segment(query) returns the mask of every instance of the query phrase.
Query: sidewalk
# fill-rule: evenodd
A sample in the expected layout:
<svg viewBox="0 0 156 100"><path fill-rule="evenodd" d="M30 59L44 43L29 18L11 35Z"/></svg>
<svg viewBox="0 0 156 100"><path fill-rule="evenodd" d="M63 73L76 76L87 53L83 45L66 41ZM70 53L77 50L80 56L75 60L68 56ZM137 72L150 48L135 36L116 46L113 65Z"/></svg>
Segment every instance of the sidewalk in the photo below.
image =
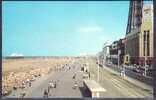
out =
<svg viewBox="0 0 156 100"><path fill-rule="evenodd" d="M126 76L124 77L120 76L120 72L118 72L108 67L104 66L102 67L104 68L112 73L113 73L123 78L133 84L141 88L148 90L153 90L153 87L144 83L137 80L133 78Z"/></svg>

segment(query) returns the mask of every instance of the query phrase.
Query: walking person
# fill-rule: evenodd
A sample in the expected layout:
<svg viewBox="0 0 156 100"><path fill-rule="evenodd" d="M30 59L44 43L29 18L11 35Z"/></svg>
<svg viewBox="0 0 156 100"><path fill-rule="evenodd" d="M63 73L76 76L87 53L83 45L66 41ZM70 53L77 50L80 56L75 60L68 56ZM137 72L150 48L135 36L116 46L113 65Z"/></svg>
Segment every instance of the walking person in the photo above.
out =
<svg viewBox="0 0 156 100"><path fill-rule="evenodd" d="M50 86L48 86L48 94L50 91Z"/></svg>
<svg viewBox="0 0 156 100"><path fill-rule="evenodd" d="M122 65L121 72L121 76L125 77L125 67L126 66Z"/></svg>
<svg viewBox="0 0 156 100"><path fill-rule="evenodd" d="M13 96L17 95L16 94L17 87L15 86L13 86Z"/></svg>
<svg viewBox="0 0 156 100"><path fill-rule="evenodd" d="M51 86L48 86L48 96L51 96L51 88L52 90Z"/></svg>
<svg viewBox="0 0 156 100"><path fill-rule="evenodd" d="M48 98L48 93L46 89L44 91L44 96L42 97L47 98Z"/></svg>
<svg viewBox="0 0 156 100"><path fill-rule="evenodd" d="M73 78L74 79L75 79L76 75L74 73Z"/></svg>
<svg viewBox="0 0 156 100"><path fill-rule="evenodd" d="M31 87L31 82L29 82L29 87Z"/></svg>
<svg viewBox="0 0 156 100"><path fill-rule="evenodd" d="M54 88L56 88L56 80L54 83Z"/></svg>
<svg viewBox="0 0 156 100"><path fill-rule="evenodd" d="M120 76L123 76L123 64L120 69Z"/></svg>
<svg viewBox="0 0 156 100"><path fill-rule="evenodd" d="M89 73L89 79L90 77L90 71Z"/></svg>
<svg viewBox="0 0 156 100"><path fill-rule="evenodd" d="M123 77L125 77L125 66L123 66Z"/></svg>
<svg viewBox="0 0 156 100"><path fill-rule="evenodd" d="M26 92L24 91L23 90L21 94L20 92L21 98L24 98L26 96Z"/></svg>

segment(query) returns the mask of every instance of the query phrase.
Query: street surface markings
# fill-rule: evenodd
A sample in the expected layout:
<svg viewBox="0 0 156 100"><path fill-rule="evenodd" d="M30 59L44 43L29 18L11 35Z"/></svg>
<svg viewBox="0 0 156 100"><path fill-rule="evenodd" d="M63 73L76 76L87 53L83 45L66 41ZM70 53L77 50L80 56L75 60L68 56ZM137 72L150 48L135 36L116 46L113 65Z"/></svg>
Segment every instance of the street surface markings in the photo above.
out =
<svg viewBox="0 0 156 100"><path fill-rule="evenodd" d="M135 91L133 90L132 92L131 88L126 88L124 84L124 86L122 85L121 87L121 82L120 82L116 79L112 78L112 82L114 83L114 86L120 90L122 90L124 93L124 90L127 94L128 92L128 95L136 97L137 96L141 97L143 95L141 95ZM131 90L131 91L130 92L130 90Z"/></svg>
<svg viewBox="0 0 156 100"><path fill-rule="evenodd" d="M149 96L149 95L146 91L142 90L143 89L139 87L132 83L131 83L128 81L124 79L120 79L122 78L118 79L122 84L128 88L130 89L128 90L130 90L134 93L143 97L145 96ZM114 77L119 78L117 76Z"/></svg>
<svg viewBox="0 0 156 100"><path fill-rule="evenodd" d="M108 67L101 68L100 66L100 76L102 76L100 80L101 81L100 83L104 86L108 84L108 85L114 87L115 89L113 90L121 93L121 95L128 97L126 96L130 97L131 97L131 92L132 93L134 93L132 94L136 96L132 96L134 97L149 97L149 93L146 93L148 92L141 89L142 88L137 87L133 84L130 82L129 82L121 77L120 75L119 77L119 73L114 71ZM92 63L95 62L90 60L91 63L89 64L93 66L92 70L91 70L94 74L95 72L93 71L97 71L97 67L93 67L94 66L97 66L96 63ZM126 94L126 92L120 90L124 90L130 92L130 94L129 92L130 96L127 95L129 94ZM95 78L94 76L93 79L96 79L97 75L95 74ZM112 80L110 79L114 78L117 80ZM108 89L112 88L111 87L109 88L107 88L107 90L112 91ZM119 85L115 83L120 83L120 85ZM112 74L113 73L115 74Z"/></svg>
<svg viewBox="0 0 156 100"><path fill-rule="evenodd" d="M123 92L121 93L125 93L129 96L135 96L135 95L131 93L126 89L121 86L116 80L112 80L114 84L112 85L114 86L119 90Z"/></svg>
<svg viewBox="0 0 156 100"><path fill-rule="evenodd" d="M118 81L120 84L122 83L126 87L129 89L129 92L131 89L132 93L135 93L135 95L140 96L140 97L145 96L145 94L139 92L139 93L137 92L138 90L136 91L136 89L134 89L136 87L132 83L129 82L127 83L127 81L123 79L121 79L121 77L118 76L117 74L112 76L110 76L108 78L111 78L111 77L118 78L120 79L120 82ZM109 75L112 75L113 72L112 71L107 73L109 73ZM118 84L117 86L115 86L117 88L121 87L121 86L119 86ZM117 80L114 80L114 82L117 82ZM118 85L119 87L117 87ZM111 69L110 69L111 70ZM108 71L109 71L109 70ZM117 76L116 76L117 75ZM147 95L148 95L148 94Z"/></svg>

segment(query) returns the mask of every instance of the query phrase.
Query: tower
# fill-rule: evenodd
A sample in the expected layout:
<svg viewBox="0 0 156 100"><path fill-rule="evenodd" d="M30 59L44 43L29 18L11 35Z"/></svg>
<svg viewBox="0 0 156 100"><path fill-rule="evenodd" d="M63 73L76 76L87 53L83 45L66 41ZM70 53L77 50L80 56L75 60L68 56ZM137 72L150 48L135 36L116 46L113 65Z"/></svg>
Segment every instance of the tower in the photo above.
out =
<svg viewBox="0 0 156 100"><path fill-rule="evenodd" d="M128 20L126 32L126 37L125 50L125 54L129 55L130 59L130 62L133 64L138 64L139 50L139 34L141 31L142 18L142 14L143 0L136 0L134 1L130 1L129 10Z"/></svg>
<svg viewBox="0 0 156 100"><path fill-rule="evenodd" d="M140 31L141 25L142 21L141 23L142 17L142 13L143 1L141 0L133 0L135 1L130 1L129 10L128 22L126 32L126 34L135 33L137 33L141 31L141 29Z"/></svg>

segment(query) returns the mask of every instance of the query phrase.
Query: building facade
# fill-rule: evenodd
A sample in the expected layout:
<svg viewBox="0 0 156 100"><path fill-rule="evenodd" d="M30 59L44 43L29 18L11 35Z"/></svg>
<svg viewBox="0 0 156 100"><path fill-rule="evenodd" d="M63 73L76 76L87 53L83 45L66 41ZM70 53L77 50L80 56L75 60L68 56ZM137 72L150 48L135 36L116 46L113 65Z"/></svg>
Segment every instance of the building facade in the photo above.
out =
<svg viewBox="0 0 156 100"><path fill-rule="evenodd" d="M142 10L143 2L142 0L139 0L135 1L130 1L129 14L127 27L126 34L126 38L125 53L127 55L129 55L130 59L130 63L133 64L138 64L139 50L139 33L141 32L142 14Z"/></svg>
<svg viewBox="0 0 156 100"><path fill-rule="evenodd" d="M118 42L118 50L120 50L120 55L119 53L120 59L119 61L121 61L118 63L123 64L124 63L125 49L126 38L122 38L124 39L120 39Z"/></svg>
<svg viewBox="0 0 156 100"><path fill-rule="evenodd" d="M145 65L145 60L146 60L146 64L151 65L153 60L153 5L151 4L146 4L142 5L142 2L135 2L131 1L131 3L132 9L130 6L130 10L132 14L128 17L132 17L131 23L130 25L128 24L130 30L128 32L127 30L126 37L125 54L129 55L130 59L130 64ZM141 26L136 26L138 25L137 23L139 22L133 21L138 19L141 18L141 23L139 25ZM134 5L138 5L138 7L134 7ZM138 8L139 9L134 9L134 8ZM139 12L141 13L138 13ZM137 18L138 17L140 18ZM145 58L146 56L146 59Z"/></svg>
<svg viewBox="0 0 156 100"><path fill-rule="evenodd" d="M105 60L107 63L110 57L110 50L108 49L110 49L108 45L107 45L103 47L103 61L104 59L103 63L105 63Z"/></svg>
<svg viewBox="0 0 156 100"><path fill-rule="evenodd" d="M153 42L154 44L153 36L154 38L153 33L153 5L151 4L147 4L143 6L143 15L141 29L141 33L139 35L140 38L139 39L140 46L139 44L140 51L139 49L140 64L142 64L143 65L145 61L145 57L147 57L146 63L149 65L152 64L153 60L153 53L154 47L152 46L154 46Z"/></svg>
<svg viewBox="0 0 156 100"><path fill-rule="evenodd" d="M110 47L110 61L114 64L118 64L118 41L114 41L109 47Z"/></svg>

